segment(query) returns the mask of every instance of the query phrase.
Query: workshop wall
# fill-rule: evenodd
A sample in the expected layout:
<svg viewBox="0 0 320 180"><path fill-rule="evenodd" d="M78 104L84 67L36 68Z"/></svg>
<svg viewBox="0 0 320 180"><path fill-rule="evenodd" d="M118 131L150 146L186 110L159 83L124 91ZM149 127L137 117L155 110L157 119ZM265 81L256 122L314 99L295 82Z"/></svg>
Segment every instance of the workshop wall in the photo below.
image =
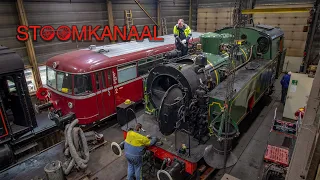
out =
<svg viewBox="0 0 320 180"><path fill-rule="evenodd" d="M108 25L107 7L105 1L95 1L94 3L76 2L69 3L68 2L32 2L26 1L24 4L29 25L52 25L55 29L61 25L68 25L66 26L76 25L80 31L83 25L92 25L93 27L97 25ZM50 58L56 55L80 48L85 48L92 44L96 44L96 45L109 43L110 42L106 39L102 42L97 42L94 38L93 42L74 42L70 41L62 42L56 38L50 42L45 42L41 40L38 35L39 40L33 43L37 60L39 64L42 64ZM102 27L98 32L98 34L102 33Z"/></svg>
<svg viewBox="0 0 320 180"><path fill-rule="evenodd" d="M151 30L155 24L153 22L138 5L134 0L113 0L112 3L114 22L114 24L120 26L118 27L122 27L126 24L125 17L125 10L130 10L132 11L133 23L137 28L139 32L141 32L143 28L143 26L147 25L149 26ZM140 0L138 1L154 20L156 23L157 21L157 1L155 0Z"/></svg>
<svg viewBox="0 0 320 180"><path fill-rule="evenodd" d="M302 57L304 50L308 32L304 30L304 26L307 26L307 21L309 17L309 12L304 12L302 13L279 13L257 14L253 15L253 19L255 24L265 24L281 28L284 32L285 36L285 40L284 44L287 49L287 56ZM284 5L280 7L284 8L305 7L312 7L312 4L301 4L299 5ZM275 8L280 6L267 5L261 5L257 4L255 9L268 8Z"/></svg>
<svg viewBox="0 0 320 180"><path fill-rule="evenodd" d="M199 32L211 32L215 31L224 27L230 26L232 23L232 14L233 8L229 7L224 7L226 8L221 7L223 8L199 8L198 11L197 28Z"/></svg>
<svg viewBox="0 0 320 180"><path fill-rule="evenodd" d="M17 41L16 36L16 29L19 24L19 19L17 11L16 4L13 2L0 2L0 45L6 46L12 49L18 53L24 60L25 65L29 65L29 63L27 59L27 53L25 43Z"/></svg>
<svg viewBox="0 0 320 180"><path fill-rule="evenodd" d="M197 22L197 28L199 32L211 32L215 31L224 27L231 26L232 24L232 13L235 5L235 1L233 0L227 0L223 1L219 0L198 0L198 10L197 15L198 13Z"/></svg>
<svg viewBox="0 0 320 180"><path fill-rule="evenodd" d="M191 27L189 28L194 29L194 26L193 28L191 23L191 26L189 23L189 13L190 1L188 0L161 0L161 18L166 18L167 24L167 30L168 34L172 34L174 25L176 25L178 20L180 19L184 19L185 23L186 23Z"/></svg>

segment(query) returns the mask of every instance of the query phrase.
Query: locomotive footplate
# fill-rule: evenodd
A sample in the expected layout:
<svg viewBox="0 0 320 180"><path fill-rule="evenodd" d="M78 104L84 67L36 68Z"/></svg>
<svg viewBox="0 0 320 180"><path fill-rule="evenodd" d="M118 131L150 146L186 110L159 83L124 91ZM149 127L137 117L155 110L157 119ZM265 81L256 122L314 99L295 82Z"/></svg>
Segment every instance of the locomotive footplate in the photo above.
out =
<svg viewBox="0 0 320 180"><path fill-rule="evenodd" d="M140 133L145 136L147 135L154 136L160 139L161 143L148 148L148 150L152 151L156 157L162 160L166 158L170 158L172 160L175 158L182 160L186 163L185 166L185 171L190 174L193 174L197 168L197 164L203 157L204 151L207 146L213 143L213 139L208 140L205 144L199 144L199 140L190 137L190 157L189 154L189 136L184 132L178 131L168 136L164 136L159 130L158 122L154 116L146 114L144 114L137 118L137 122L133 120L126 125L122 126L122 131L123 129L125 137L128 129L135 127L136 123L141 123L144 131ZM183 143L187 148L186 153L179 153L179 150Z"/></svg>

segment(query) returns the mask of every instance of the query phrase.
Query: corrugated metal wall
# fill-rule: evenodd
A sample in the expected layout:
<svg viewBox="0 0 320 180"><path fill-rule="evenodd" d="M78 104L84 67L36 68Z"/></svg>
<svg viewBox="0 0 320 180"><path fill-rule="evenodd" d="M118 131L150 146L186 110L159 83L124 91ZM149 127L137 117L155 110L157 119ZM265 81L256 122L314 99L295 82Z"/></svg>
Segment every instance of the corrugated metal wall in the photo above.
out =
<svg viewBox="0 0 320 180"><path fill-rule="evenodd" d="M176 25L178 20L180 19L184 19L185 23L187 23L193 29L192 25L189 24L189 13L190 1L188 0L161 0L161 16L162 18L166 18L167 24L167 28L168 34L172 34L174 25Z"/></svg>
<svg viewBox="0 0 320 180"><path fill-rule="evenodd" d="M103 26L108 24L107 8L106 4L104 0L98 1L92 1L95 3L75 2L70 3L66 2L24 2L24 4L29 25L52 25L55 29L61 25L68 25L66 26L76 25L80 31L83 25L90 25L94 26L99 25ZM53 56L79 48L87 47L92 44L96 44L96 45L108 43L108 39L105 39L104 42L98 42L94 40L91 42L75 42L69 41L65 42L61 42L56 38L50 42L45 42L41 40L34 42L34 47L38 63L44 63L48 59ZM99 35L102 31L102 28L98 33Z"/></svg>
<svg viewBox="0 0 320 180"><path fill-rule="evenodd" d="M25 59L25 65L29 65L29 63L27 59L27 53L25 45L25 44L26 43L17 41L16 36L16 31L17 27L19 24L19 19L17 11L16 4L13 2L0 2L0 45L3 45L8 47L12 49L18 53L19 55Z"/></svg>
<svg viewBox="0 0 320 180"><path fill-rule="evenodd" d="M147 25L151 28L153 28L154 23L153 22L143 11L135 2L134 0L113 0L112 2L113 8L114 24L122 27L126 24L125 19L125 15L124 11L127 10L132 10L133 22L133 24L137 26L138 31L141 31L143 28L143 26ZM142 6L157 23L157 1L155 0L139 0L139 1Z"/></svg>
<svg viewBox="0 0 320 180"><path fill-rule="evenodd" d="M234 5L235 1L233 0L198 0L199 2L199 8L215 8L230 7L234 7Z"/></svg>
<svg viewBox="0 0 320 180"><path fill-rule="evenodd" d="M199 0L191 0L192 7L191 11L192 9L191 13L192 17L192 23L191 27L194 31L198 31L197 28L197 20L198 16L197 18L198 10Z"/></svg>
<svg viewBox="0 0 320 180"><path fill-rule="evenodd" d="M90 25L94 26L99 25L108 25L108 20L106 0L70 0L56 0L45 0L41 1L37 0L24 0L24 5L29 25L51 25L58 28L61 25L77 25L79 29L84 25ZM16 28L19 24L19 20L15 3L0 3L0 43L13 49L19 53L25 60L25 64L28 65L25 43L16 41ZM75 43L70 41L66 42L61 42L56 38L50 42L45 42L41 40L34 42L34 46L37 60L41 65L43 63L52 56L79 48L83 48L93 44L104 44L109 43L107 39L103 42L77 42ZM149 25L151 28L154 24L151 19L147 16L133 0L112 0L114 21L114 24L122 27L125 23L125 17L124 10L132 10L133 14L133 22L137 27L140 32L144 25ZM167 19L168 34L172 33L173 27L179 18L183 18L189 25L189 0L161 0L161 16ZM144 9L150 14L153 19L157 22L157 0L139 0ZM192 29L195 29L196 23L196 15L193 14L193 23L190 25ZM195 5L196 0L193 0L193 4ZM102 29L98 32L101 33Z"/></svg>
<svg viewBox="0 0 320 180"><path fill-rule="evenodd" d="M304 12L300 13L288 13L282 14L277 13L271 14L272 13L260 14L255 14L253 17L255 25L256 24L260 23L282 28L281 29L284 31L285 40L284 42L287 49L287 56L302 57L307 37L308 32L304 32L304 26L307 26L307 21L309 17L309 12ZM304 3L299 5L282 5L283 8L306 7L312 7L312 4L308 4ZM279 7L276 5L256 5L255 7L256 9L263 8L274 8Z"/></svg>

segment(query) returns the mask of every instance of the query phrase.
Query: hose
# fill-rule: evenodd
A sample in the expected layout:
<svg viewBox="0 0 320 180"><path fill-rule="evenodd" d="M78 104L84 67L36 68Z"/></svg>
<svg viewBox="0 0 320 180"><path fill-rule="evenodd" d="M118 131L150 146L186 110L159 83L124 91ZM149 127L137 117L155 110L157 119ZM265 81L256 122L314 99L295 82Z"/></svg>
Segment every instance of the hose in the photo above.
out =
<svg viewBox="0 0 320 180"><path fill-rule="evenodd" d="M89 160L89 149L85 135L81 128L77 127L75 127L79 121L77 120L79 119L75 119L71 124L66 125L64 133L66 138L65 143L65 149L64 153L66 157L70 158L63 164L63 168L64 174L68 175L74 166L76 166L81 169L85 169Z"/></svg>

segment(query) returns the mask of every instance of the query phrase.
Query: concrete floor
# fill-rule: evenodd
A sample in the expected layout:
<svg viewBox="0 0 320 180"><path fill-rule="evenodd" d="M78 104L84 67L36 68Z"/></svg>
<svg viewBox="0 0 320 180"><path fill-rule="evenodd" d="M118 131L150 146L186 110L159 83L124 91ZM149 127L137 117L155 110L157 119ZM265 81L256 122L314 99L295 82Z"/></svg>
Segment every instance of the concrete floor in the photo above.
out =
<svg viewBox="0 0 320 180"><path fill-rule="evenodd" d="M242 180L256 180L261 179L261 171L263 163L263 156L267 144L278 145L278 146L285 145L291 147L282 135L272 134L269 135L270 130L275 108L278 108L277 117L281 119L283 107L279 102L280 96L280 91L279 79L276 83L275 91L271 97L262 99L261 103L257 104L256 110L248 117L243 120L239 127L241 134L236 143L233 153L239 158L237 163L234 166L224 170L217 171L215 175L212 179L220 180L224 173L227 173ZM104 134L105 141L107 141L105 145L97 149L90 154L90 159L87 170L84 172L80 171L72 173L68 178L78 178L86 174L89 179L99 179L118 180L125 179L126 175L127 165L125 158L123 156L117 157L113 154L110 148L111 141L120 142L123 140L123 134L118 125L114 125L108 128L102 128L99 132ZM42 179L47 179L45 175L44 168L45 165L53 160L59 160L64 162L63 152L62 154L63 147L63 143L62 143L27 160L15 166L7 171L0 173L0 180L7 180L13 179L18 180L24 180L31 179L35 180ZM144 111L140 111L137 115L139 116ZM156 179L153 177L147 179L149 180Z"/></svg>

